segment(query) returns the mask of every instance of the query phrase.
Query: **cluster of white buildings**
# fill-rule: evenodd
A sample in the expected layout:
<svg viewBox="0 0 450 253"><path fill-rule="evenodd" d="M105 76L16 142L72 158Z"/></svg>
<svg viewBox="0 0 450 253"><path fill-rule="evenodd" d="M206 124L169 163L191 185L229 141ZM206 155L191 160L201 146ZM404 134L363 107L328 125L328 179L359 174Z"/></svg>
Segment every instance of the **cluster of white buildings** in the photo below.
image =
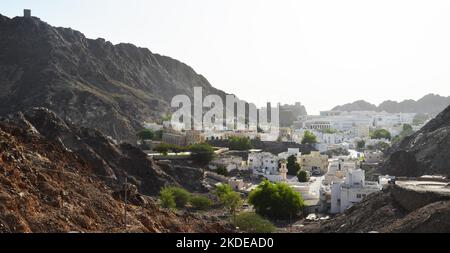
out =
<svg viewBox="0 0 450 253"><path fill-rule="evenodd" d="M369 143L367 145L373 145L381 141L389 143L389 140L370 140L370 129L385 129L389 131L393 137L401 133L403 124L412 124L416 113L393 113L369 111L353 111L349 112L343 111L325 111L316 116L306 115L302 115L293 123L292 140L296 142L300 142L306 130L310 131L317 137L318 143L315 148L322 152L340 147L344 148L355 148L354 143L359 140L364 140ZM326 130L333 130L332 132Z"/></svg>
<svg viewBox="0 0 450 253"><path fill-rule="evenodd" d="M343 212L356 203L360 202L367 196L372 193L380 191L383 185L379 182L365 180L365 171L358 167L358 161L345 158L340 158L332 161L331 160L328 171L322 183L320 194L321 205L322 209L334 214Z"/></svg>

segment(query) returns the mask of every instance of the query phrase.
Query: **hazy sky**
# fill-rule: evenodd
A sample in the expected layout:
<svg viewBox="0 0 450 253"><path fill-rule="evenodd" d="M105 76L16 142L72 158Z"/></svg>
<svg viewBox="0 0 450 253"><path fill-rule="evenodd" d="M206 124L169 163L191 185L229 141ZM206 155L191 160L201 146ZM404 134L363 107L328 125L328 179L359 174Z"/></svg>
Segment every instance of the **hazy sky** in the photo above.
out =
<svg viewBox="0 0 450 253"><path fill-rule="evenodd" d="M148 48L153 52L167 55L185 62L207 78L213 86L262 106L266 101L288 103L299 101L306 105L308 112L314 113L331 108L335 105L362 99L377 104L384 100L417 99L428 93L450 95L450 1L374 0L337 1L263 0L134 0L121 1L55 0L15 0L0 2L0 13L10 17L21 15L24 8L32 8L32 14L55 26L71 27L82 32L89 38L102 37L115 43L128 42Z"/></svg>

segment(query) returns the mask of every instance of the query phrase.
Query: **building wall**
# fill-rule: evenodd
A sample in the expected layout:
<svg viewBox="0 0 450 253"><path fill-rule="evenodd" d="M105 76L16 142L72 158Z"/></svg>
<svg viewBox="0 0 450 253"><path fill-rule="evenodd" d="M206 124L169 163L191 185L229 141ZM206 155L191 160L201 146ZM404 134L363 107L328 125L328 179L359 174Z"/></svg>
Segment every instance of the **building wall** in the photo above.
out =
<svg viewBox="0 0 450 253"><path fill-rule="evenodd" d="M166 143L175 145L180 146L185 146L186 144L186 136L182 134L175 133L171 133L165 132L162 137L162 141Z"/></svg>
<svg viewBox="0 0 450 253"><path fill-rule="evenodd" d="M304 170L311 172L315 169L317 169L321 171L319 172L326 173L328 169L328 164L329 164L327 155L321 155L320 152L314 151L312 151L311 154L307 155L302 155L300 161L301 168Z"/></svg>

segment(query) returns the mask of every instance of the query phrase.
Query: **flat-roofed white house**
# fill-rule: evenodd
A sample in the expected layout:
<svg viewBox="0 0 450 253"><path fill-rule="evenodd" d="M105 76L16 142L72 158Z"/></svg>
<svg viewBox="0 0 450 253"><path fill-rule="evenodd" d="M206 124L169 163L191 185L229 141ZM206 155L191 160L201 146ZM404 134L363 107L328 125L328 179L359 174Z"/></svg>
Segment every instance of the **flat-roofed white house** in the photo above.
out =
<svg viewBox="0 0 450 253"><path fill-rule="evenodd" d="M330 184L331 196L331 204L330 213L341 213L353 205L363 200L363 198L370 194L381 190L380 186L378 182L365 181L365 171L360 169L350 170L347 172L344 180L334 181Z"/></svg>
<svg viewBox="0 0 450 253"><path fill-rule="evenodd" d="M339 160L331 161L328 168L328 172L325 175L325 177L323 183L326 184L331 184L332 181L336 181L343 180L349 170L356 170L358 165L357 166L357 161L353 161L349 160L346 161L342 159L337 159Z"/></svg>
<svg viewBox="0 0 450 253"><path fill-rule="evenodd" d="M265 177L269 180L275 182L281 181L282 179L279 169L279 157L268 152L250 152L248 156L247 165L249 169L253 170L253 174L257 175L261 175Z"/></svg>

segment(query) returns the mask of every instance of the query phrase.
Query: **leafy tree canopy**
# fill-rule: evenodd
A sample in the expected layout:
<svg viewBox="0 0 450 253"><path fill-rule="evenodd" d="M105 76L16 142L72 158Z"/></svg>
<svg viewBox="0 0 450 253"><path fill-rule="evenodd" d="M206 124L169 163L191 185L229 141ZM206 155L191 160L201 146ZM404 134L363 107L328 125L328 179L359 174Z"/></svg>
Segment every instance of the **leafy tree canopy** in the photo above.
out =
<svg viewBox="0 0 450 253"><path fill-rule="evenodd" d="M304 134L304 135L301 142L303 145L308 144L313 144L317 143L317 141L316 137L313 133L309 131L305 131Z"/></svg>
<svg viewBox="0 0 450 253"><path fill-rule="evenodd" d="M294 191L291 187L284 183L272 183L266 180L264 180L256 189L251 192L248 199L249 203L253 205L257 213L265 217L268 217L272 219L289 219L297 216L304 206L304 202L302 197L299 193Z"/></svg>

